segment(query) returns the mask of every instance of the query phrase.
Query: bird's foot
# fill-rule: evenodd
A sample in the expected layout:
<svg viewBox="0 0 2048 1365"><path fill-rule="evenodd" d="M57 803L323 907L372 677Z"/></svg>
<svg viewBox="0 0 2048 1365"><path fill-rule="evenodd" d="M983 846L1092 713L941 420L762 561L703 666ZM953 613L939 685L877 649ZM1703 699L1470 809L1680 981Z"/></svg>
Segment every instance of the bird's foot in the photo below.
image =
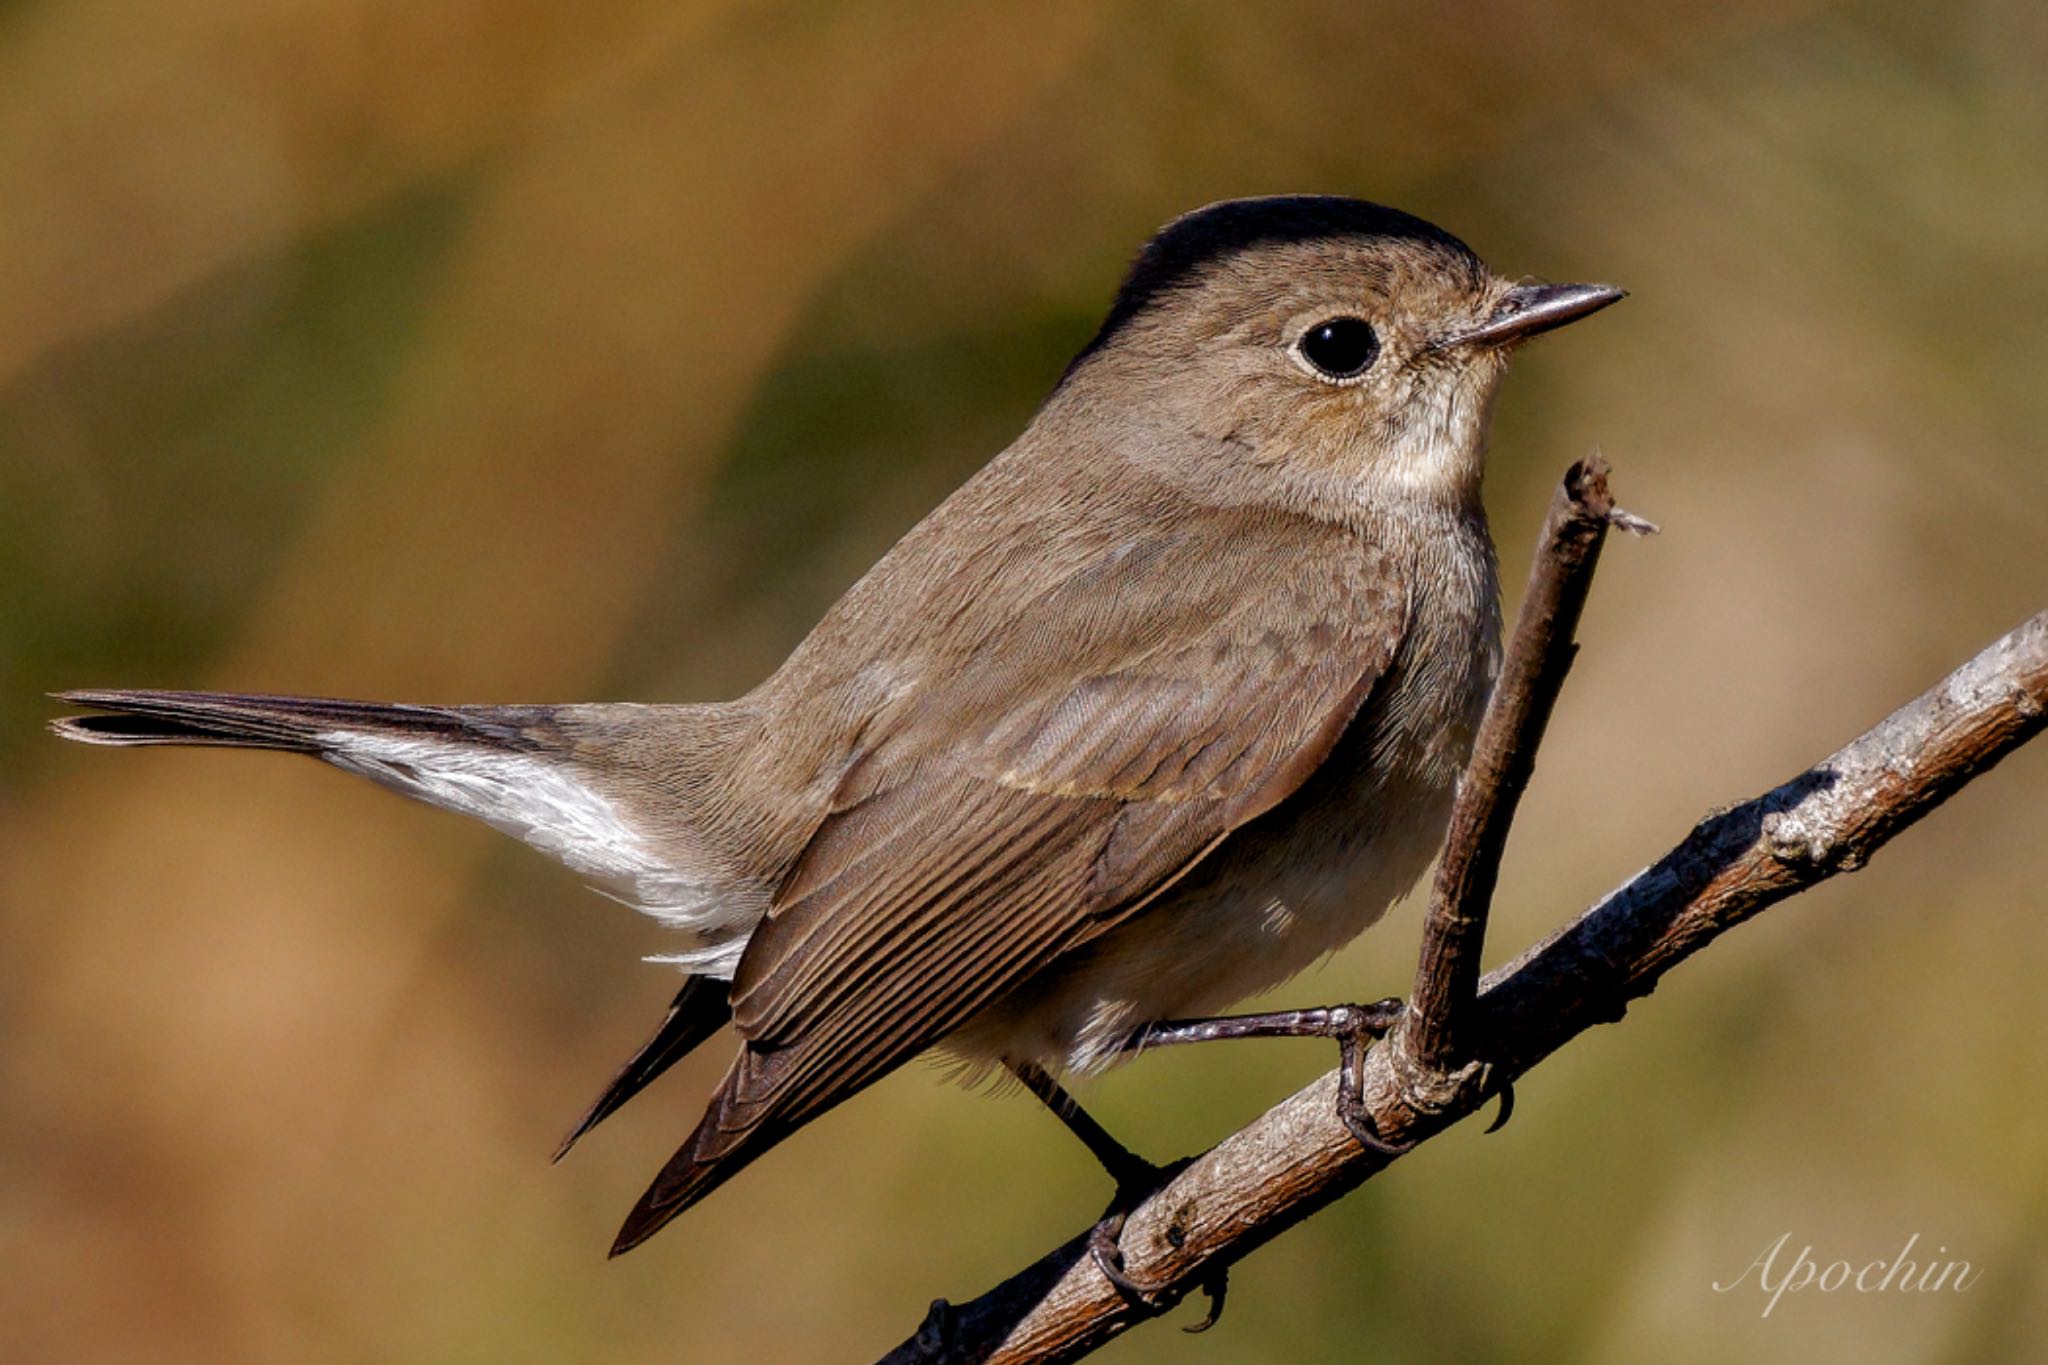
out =
<svg viewBox="0 0 2048 1365"><path fill-rule="evenodd" d="M1338 1040L1340 1052L1339 1083L1336 1104L1336 1115L1360 1146L1391 1159L1413 1149L1415 1139L1389 1140L1380 1133L1363 1098L1360 1079L1363 1056L1373 1043L1387 1036L1405 1007L1399 999L1388 998L1369 1005L1335 1005L1328 1010L1328 1035Z"/></svg>
<svg viewBox="0 0 2048 1365"><path fill-rule="evenodd" d="M1147 1282L1128 1273L1119 1241L1129 1214L1194 1160L1187 1157L1161 1167L1128 1153L1127 1160L1111 1171L1118 1184L1115 1195L1088 1235L1088 1253L1095 1266L1127 1302L1150 1311L1165 1311L1186 1293L1172 1281ZM1184 1330L1193 1333L1205 1331L1220 1318L1228 1288L1228 1266L1220 1264L1206 1271L1191 1286L1202 1291L1210 1303L1203 1321Z"/></svg>
<svg viewBox="0 0 2048 1365"><path fill-rule="evenodd" d="M1389 998L1368 1006L1342 1005L1328 1009L1329 1031L1340 1043L1340 1061L1337 1115L1349 1132L1366 1149L1391 1158L1412 1150L1420 1139L1388 1140L1378 1130L1361 1092L1360 1078L1363 1056L1372 1044L1386 1036L1405 1008L1400 1000ZM1494 1120L1485 1131L1490 1134L1504 1127L1514 1112L1515 1096L1512 1081L1502 1080L1495 1089L1499 1107Z"/></svg>
<svg viewBox="0 0 2048 1365"><path fill-rule="evenodd" d="M1260 1037L1317 1037L1337 1040L1340 1048L1340 1081L1336 1114L1363 1148L1391 1157L1411 1149L1414 1143L1389 1141L1378 1132L1360 1094L1359 1068L1365 1051L1393 1027L1406 1008L1401 1000L1391 997L1369 1004L1344 1004L1270 1013L1158 1022L1136 1031L1124 1046L1132 1053L1153 1047Z"/></svg>

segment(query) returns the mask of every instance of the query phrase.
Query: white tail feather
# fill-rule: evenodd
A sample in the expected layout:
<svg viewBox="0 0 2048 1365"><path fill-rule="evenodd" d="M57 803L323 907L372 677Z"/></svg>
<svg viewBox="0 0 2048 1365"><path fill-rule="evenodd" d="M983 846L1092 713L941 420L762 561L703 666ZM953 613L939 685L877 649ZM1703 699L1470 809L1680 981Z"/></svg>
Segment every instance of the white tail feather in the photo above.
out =
<svg viewBox="0 0 2048 1365"><path fill-rule="evenodd" d="M675 866L622 813L617 803L585 782L569 765L534 755L454 741L336 729L317 735L321 756L328 762L412 798L480 820L546 854L593 881L600 891L697 938L699 947L648 959L678 965L693 973L730 979L749 935L766 908L766 892L745 890L722 880L713 883Z"/></svg>

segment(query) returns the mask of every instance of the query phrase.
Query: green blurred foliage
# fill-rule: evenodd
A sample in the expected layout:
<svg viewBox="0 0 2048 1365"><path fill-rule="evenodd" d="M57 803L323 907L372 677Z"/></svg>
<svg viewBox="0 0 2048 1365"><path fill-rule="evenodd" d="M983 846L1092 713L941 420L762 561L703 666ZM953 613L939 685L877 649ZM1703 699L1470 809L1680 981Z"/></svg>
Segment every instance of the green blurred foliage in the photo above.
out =
<svg viewBox="0 0 2048 1365"><path fill-rule="evenodd" d="M1024 1099L967 1095L913 1066L801 1135L642 1252L607 1266L605 1237L686 1125L724 1059L697 1057L552 1170L548 1147L667 1000L661 934L520 848L294 760L64 751L40 733L50 688L104 684L243 687L441 700L728 696L756 682L872 557L1018 430L1106 303L1123 259L1165 217L1222 195L1305 189L1365 194L1444 222L1504 271L1625 283L1628 304L1529 351L1504 393L1488 490L1511 592L1556 471L1595 444L1662 538L1612 547L1502 888L1497 953L1512 952L1656 855L1702 812L1796 771L2043 602L2048 502L2048 18L2029 0L1424 7L1366 3L631 3L589 11L477 0L203 4L30 0L0 7L0 809L0 1358L27 1360L864 1360L895 1342L934 1295L970 1296L1079 1227L1105 1195L1087 1159ZM1531 1077L1506 1134L1454 1133L1241 1266L1227 1320L1199 1342L1151 1327L1102 1353L1118 1361L2028 1361L2048 1334L2048 1006L2043 1005L2046 756L2023 752L1859 875L1772 913ZM1153 1055L1088 1089L1111 1127L1158 1157L1205 1146L1329 1063L1325 1049L1276 1043ZM1913 1232L1983 1268L1964 1295L1758 1299L1712 1292L1785 1231L1826 1258L1887 1256ZM1412 906L1277 999L1372 998L1406 988L1417 920Z"/></svg>

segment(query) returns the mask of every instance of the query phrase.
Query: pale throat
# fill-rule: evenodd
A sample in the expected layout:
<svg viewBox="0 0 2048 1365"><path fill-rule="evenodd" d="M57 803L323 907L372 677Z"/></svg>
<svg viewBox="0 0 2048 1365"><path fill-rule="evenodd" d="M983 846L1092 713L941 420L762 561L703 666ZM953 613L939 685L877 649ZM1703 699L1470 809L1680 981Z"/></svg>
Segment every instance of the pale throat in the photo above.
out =
<svg viewBox="0 0 2048 1365"><path fill-rule="evenodd" d="M1500 375L1497 369L1455 386L1427 416L1409 426L1383 453L1372 469L1372 481L1377 488L1404 493L1434 502L1476 507L1479 502L1494 406Z"/></svg>

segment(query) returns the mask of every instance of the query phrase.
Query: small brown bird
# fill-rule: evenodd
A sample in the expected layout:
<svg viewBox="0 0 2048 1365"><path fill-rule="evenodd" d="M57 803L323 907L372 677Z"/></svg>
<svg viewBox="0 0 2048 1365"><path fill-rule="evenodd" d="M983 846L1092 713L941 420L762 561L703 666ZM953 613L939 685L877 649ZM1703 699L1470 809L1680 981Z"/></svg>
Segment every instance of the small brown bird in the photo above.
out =
<svg viewBox="0 0 2048 1365"><path fill-rule="evenodd" d="M730 703L420 706L185 692L77 691L63 699L110 713L56 721L57 733L87 743L224 745L301 752L513 834L673 927L686 982L661 1027L569 1136L568 1144L730 1020L741 1048L704 1117L627 1219L613 1251L633 1247L792 1131L935 1044L978 1068L1008 1068L1066 1119L1132 1195L1153 1174L1074 1107L1052 1073L1096 1071L1146 1043L1307 1031L1355 1043L1384 1018L1356 1007L1185 1023L1284 980L1359 934L1412 885L1433 854L1499 659L1496 565L1479 492L1493 398L1514 345L1620 299L1607 286L1518 284L1495 276L1454 236L1409 215L1352 199L1302 196L1218 203L1173 221L1142 250L1102 324L1018 440L901 539L758 688Z"/></svg>

